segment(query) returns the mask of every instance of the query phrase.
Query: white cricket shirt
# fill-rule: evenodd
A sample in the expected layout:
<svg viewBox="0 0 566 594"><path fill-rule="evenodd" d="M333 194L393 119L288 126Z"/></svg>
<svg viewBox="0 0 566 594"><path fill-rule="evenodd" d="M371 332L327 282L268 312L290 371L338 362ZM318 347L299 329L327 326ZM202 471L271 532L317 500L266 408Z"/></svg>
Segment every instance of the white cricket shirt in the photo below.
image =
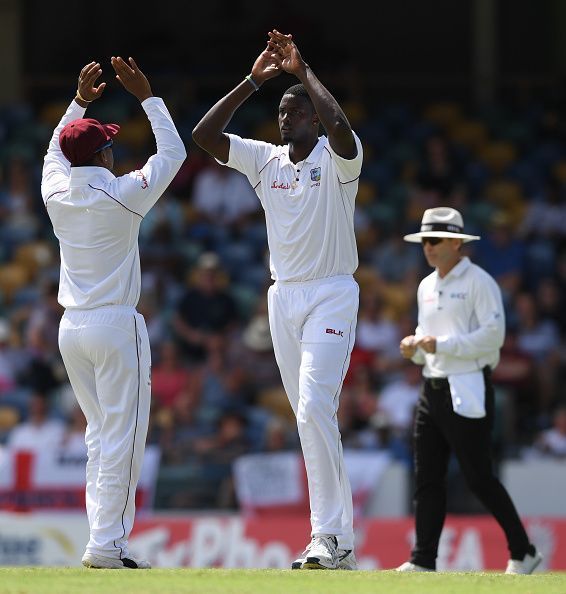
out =
<svg viewBox="0 0 566 594"><path fill-rule="evenodd" d="M431 335L437 338L436 353L430 354L418 349L412 360L416 363L424 364L423 373L424 377L446 377L452 374L461 374L480 370L487 365L493 369L499 361L499 351L504 341L505 329L505 318L500 289L494 279L485 271L464 257L444 278L440 278L436 270L421 281L417 292L418 310L418 326L415 332L415 336Z"/></svg>
<svg viewBox="0 0 566 594"><path fill-rule="evenodd" d="M274 280L298 282L354 273L358 264L357 249L353 223L355 202L363 157L362 145L358 137L354 134L358 156L350 160L338 156L332 149L326 137L320 137L317 144L305 160L294 165L289 158L289 147L270 144L229 134L230 144L229 161L224 164L245 174L259 198L265 211L270 259L271 276Z"/></svg>
<svg viewBox="0 0 566 594"><path fill-rule="evenodd" d="M54 131L44 162L41 190L44 202L60 245L61 268L58 301L64 308L89 309L107 305L123 305L136 306L140 296L141 280L138 240L140 223L173 179L186 157L185 148L162 98L150 97L142 103L155 135L157 151L141 169L117 178L108 170L102 167L71 167L59 147L59 134L67 123L84 116L86 110L73 101Z"/></svg>

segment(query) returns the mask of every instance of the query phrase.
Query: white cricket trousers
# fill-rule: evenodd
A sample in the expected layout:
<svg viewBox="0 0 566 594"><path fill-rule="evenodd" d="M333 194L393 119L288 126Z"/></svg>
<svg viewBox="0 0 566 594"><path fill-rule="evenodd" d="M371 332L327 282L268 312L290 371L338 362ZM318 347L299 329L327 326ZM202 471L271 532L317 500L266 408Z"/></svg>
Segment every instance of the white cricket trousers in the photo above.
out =
<svg viewBox="0 0 566 594"><path fill-rule="evenodd" d="M287 395L295 415L307 474L311 514L311 535L337 535L339 548L354 549L352 494L344 464L342 446L337 417L340 391L348 368L355 337L359 299L359 287L350 274L311 281L293 283L277 281L268 290L268 310L275 355Z"/></svg>
<svg viewBox="0 0 566 594"><path fill-rule="evenodd" d="M59 335L59 346L72 388L87 420L85 438L88 456L86 471L86 507L90 530L90 539L86 548L87 552L117 558L128 557L128 538L133 526L135 511L135 495L143 459L148 426L151 394L150 377L151 361L149 340L144 318L131 306L105 306L90 310L66 310L60 322Z"/></svg>

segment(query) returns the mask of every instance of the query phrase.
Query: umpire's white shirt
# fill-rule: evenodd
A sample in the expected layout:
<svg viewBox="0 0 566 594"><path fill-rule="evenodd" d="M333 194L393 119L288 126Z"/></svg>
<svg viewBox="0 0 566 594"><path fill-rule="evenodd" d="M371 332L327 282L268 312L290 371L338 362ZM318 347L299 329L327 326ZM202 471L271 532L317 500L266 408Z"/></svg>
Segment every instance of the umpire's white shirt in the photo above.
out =
<svg viewBox="0 0 566 594"><path fill-rule="evenodd" d="M84 116L86 110L73 101L55 130L45 157L41 189L44 202L60 245L61 266L60 273L59 301L64 308L89 309L107 305L123 305L136 306L140 295L141 283L138 237L140 223L173 179L186 157L186 150L164 103L161 98L151 97L142 103L155 135L157 151L141 169L117 178L108 170L102 167L71 167L59 147L59 134L67 123Z"/></svg>
<svg viewBox="0 0 566 594"><path fill-rule="evenodd" d="M416 337L429 335L437 338L436 353L425 353L420 348L412 359L416 363L424 364L423 373L425 377L448 377L454 374L464 374L480 370L487 365L493 369L499 361L499 351L503 343L505 330L505 318L500 289L494 279L485 271L464 257L444 278L440 278L436 270L421 281L417 292L418 310L418 326L415 333Z"/></svg>
<svg viewBox="0 0 566 594"><path fill-rule="evenodd" d="M336 276L353 274L358 264L357 250L353 224L355 201L363 157L362 144L355 134L357 156L350 160L342 158L333 151L326 137L320 137L317 144L305 160L294 165L289 157L289 147L270 144L229 134L230 144L229 161L224 164L245 174L256 192L265 211L270 260L271 275L274 280L300 282Z"/></svg>

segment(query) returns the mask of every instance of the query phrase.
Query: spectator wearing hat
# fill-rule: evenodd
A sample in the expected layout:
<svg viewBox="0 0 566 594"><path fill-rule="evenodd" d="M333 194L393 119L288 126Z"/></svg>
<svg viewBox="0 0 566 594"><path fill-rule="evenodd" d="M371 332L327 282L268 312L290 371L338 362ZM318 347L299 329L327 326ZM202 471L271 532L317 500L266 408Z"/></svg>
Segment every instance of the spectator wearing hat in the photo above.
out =
<svg viewBox="0 0 566 594"><path fill-rule="evenodd" d="M240 343L236 343L237 351L233 355L234 360L238 359L249 382L253 384L255 389L259 391L282 385L280 373L275 360L273 345L267 314L256 313L250 320L243 332Z"/></svg>
<svg viewBox="0 0 566 594"><path fill-rule="evenodd" d="M529 574L540 564L542 557L530 541L509 494L494 474L491 450L494 415L494 390L491 375L499 360L499 353L504 340L505 322L501 291L493 278L462 253L462 244L480 238L463 232L462 215L454 208L438 207L424 211L420 232L406 235L404 240L422 244L425 258L434 271L421 282L417 290L418 325L414 335L405 336L400 343L400 350L403 357L423 366L424 382L417 407L414 424L415 509L416 539L410 560L399 567L398 572L435 571L438 547L446 513L446 478L451 452L455 455L470 488L494 517L505 533L510 555L506 570L507 574Z"/></svg>
<svg viewBox="0 0 566 594"><path fill-rule="evenodd" d="M114 160L112 145L120 126L83 117L89 104L101 96L107 83L96 84L102 73L99 62L91 62L80 71L76 96L53 132L44 162L41 189L44 203L60 246L61 263L58 301L65 310L59 326L59 346L70 383L87 420L86 506L91 535L81 562L88 568L148 569L149 562L133 559L128 550L128 541L135 514L135 496L144 454L151 399L151 352L145 320L136 308L142 290L138 238L141 222L175 176L186 156L184 145L162 99L154 97L149 82L131 57L128 62L114 56L111 61L119 83L140 101L155 135L157 150L141 169L119 177L113 175Z"/></svg>

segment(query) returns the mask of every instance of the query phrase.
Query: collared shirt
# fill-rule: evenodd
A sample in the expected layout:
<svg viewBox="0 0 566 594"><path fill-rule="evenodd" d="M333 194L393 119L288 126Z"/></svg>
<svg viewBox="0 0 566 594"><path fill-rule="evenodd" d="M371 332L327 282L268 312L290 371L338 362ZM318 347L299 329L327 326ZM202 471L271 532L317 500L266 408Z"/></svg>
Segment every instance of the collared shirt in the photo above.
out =
<svg viewBox="0 0 566 594"><path fill-rule="evenodd" d="M59 148L59 134L67 123L84 116L86 110L73 101L54 131L44 162L41 190L44 202L60 245L61 268L58 301L65 308L89 309L105 305L136 305L140 296L141 280L138 240L140 223L173 179L186 157L185 148L162 98L152 97L142 103L155 135L157 151L141 169L117 178L104 167L71 167Z"/></svg>
<svg viewBox="0 0 566 594"><path fill-rule="evenodd" d="M424 377L446 377L451 374L460 374L480 370L487 365L493 369L499 361L499 351L504 341L505 329L505 318L500 289L494 279L485 271L464 257L444 278L440 278L436 270L421 281L417 292L418 310L418 325L414 336L434 336L437 340L436 353L425 353L420 348L412 359L416 363L424 364L423 373Z"/></svg>
<svg viewBox="0 0 566 594"><path fill-rule="evenodd" d="M271 276L274 280L298 282L354 273L358 264L357 246L354 231L354 208L363 157L361 142L354 134L357 151L356 157L350 160L342 158L333 151L326 137L320 137L317 144L304 161L295 164L289 159L289 145L278 146L229 134L230 142L230 155L226 165L244 173L255 190L265 211L270 259Z"/></svg>

